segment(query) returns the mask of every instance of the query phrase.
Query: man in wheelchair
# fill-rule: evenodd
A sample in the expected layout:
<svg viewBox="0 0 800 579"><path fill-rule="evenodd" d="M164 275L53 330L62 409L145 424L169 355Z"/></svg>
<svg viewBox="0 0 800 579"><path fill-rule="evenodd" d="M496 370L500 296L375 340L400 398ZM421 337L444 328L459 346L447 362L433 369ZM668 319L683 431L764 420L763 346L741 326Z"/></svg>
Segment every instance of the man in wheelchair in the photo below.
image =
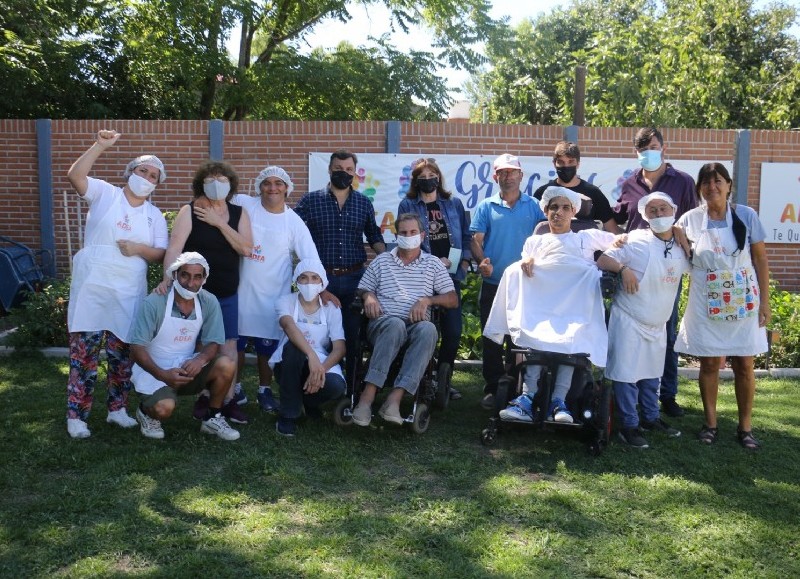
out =
<svg viewBox="0 0 800 579"><path fill-rule="evenodd" d="M365 387L353 412L353 422L360 426L369 426L372 416L372 405L378 390L383 388L393 361L405 345L406 349L400 369L391 391L378 413L387 422L400 425L404 422L399 408L404 392L415 394L435 348L438 335L436 327L430 320L430 307L457 308L458 300L453 283L445 267L439 259L421 251L420 246L425 234L417 214L406 213L398 216L395 225L398 245L396 249L378 255L367 268L358 286L358 292L363 301L365 315L369 318L367 329L367 338L373 349L365 379Z"/></svg>
<svg viewBox="0 0 800 579"><path fill-rule="evenodd" d="M591 229L575 232L571 231L571 220L582 205L579 194L563 187L551 186L544 191L540 204L548 220L551 232L529 237L523 248L522 260L508 267L503 276L483 335L498 342L507 333L516 347L561 354L587 354L595 366L605 366L608 342L600 286L601 273L594 263L594 251L608 249L616 239L615 235L598 229ZM528 364L525 370L522 394L511 401L509 406L498 413L502 420L532 423L536 417L532 401L538 389L538 381L544 365ZM563 364L556 371L555 383L545 419L557 422L572 423L573 417L566 403L575 366Z"/></svg>

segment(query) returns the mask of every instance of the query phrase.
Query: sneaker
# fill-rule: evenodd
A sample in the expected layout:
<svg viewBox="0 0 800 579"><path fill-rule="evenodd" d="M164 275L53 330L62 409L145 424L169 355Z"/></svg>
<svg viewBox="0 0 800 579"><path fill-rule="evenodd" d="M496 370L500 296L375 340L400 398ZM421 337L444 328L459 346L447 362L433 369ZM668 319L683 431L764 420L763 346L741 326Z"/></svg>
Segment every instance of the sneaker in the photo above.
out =
<svg viewBox="0 0 800 579"><path fill-rule="evenodd" d="M365 404L358 404L354 409L352 413L353 422L357 425L367 427L370 423L372 418L371 407Z"/></svg>
<svg viewBox="0 0 800 579"><path fill-rule="evenodd" d="M257 393L257 399L259 407L264 411L270 413L277 413L279 406L273 395L272 389L268 387Z"/></svg>
<svg viewBox="0 0 800 579"><path fill-rule="evenodd" d="M220 412L218 414L202 422L200 431L209 434L213 434L226 441L233 441L239 439L240 433L236 430L230 427Z"/></svg>
<svg viewBox="0 0 800 579"><path fill-rule="evenodd" d="M682 407L678 404L674 398L661 399L661 408L662 412L668 416L673 417L683 417L685 413Z"/></svg>
<svg viewBox="0 0 800 579"><path fill-rule="evenodd" d="M234 392L233 399L237 405L244 405L248 403L248 399L246 394L243 388L241 383L236 383L234 388Z"/></svg>
<svg viewBox="0 0 800 579"><path fill-rule="evenodd" d="M194 406L192 414L195 419L200 420L204 420L207 414L208 409L210 405L210 400L209 396L205 395L200 395L197 399Z"/></svg>
<svg viewBox="0 0 800 579"><path fill-rule="evenodd" d="M394 424L401 425L405 422L399 411L399 407L385 403L380 409L378 413L381 418L387 422Z"/></svg>
<svg viewBox="0 0 800 579"><path fill-rule="evenodd" d="M461 392L451 386L449 396L451 401L452 400L458 400L462 398L463 396Z"/></svg>
<svg viewBox="0 0 800 579"><path fill-rule="evenodd" d="M163 439L165 435L160 421L152 418L143 413L141 409L137 407L136 416L138 422L140 426L140 430L143 436L154 439Z"/></svg>
<svg viewBox="0 0 800 579"><path fill-rule="evenodd" d="M249 424L249 418L236 402L235 398L233 398L225 404L221 410L222 415L233 423L242 424Z"/></svg>
<svg viewBox="0 0 800 579"><path fill-rule="evenodd" d="M482 399L480 403L481 407L487 410L493 410L495 407L495 395L492 393L487 393Z"/></svg>
<svg viewBox="0 0 800 579"><path fill-rule="evenodd" d="M681 433L680 431L672 427L660 418L659 418L654 421L646 421L644 420L640 422L640 428L644 431L649 431L658 432L670 437L680 437Z"/></svg>
<svg viewBox="0 0 800 579"><path fill-rule="evenodd" d="M573 423L573 418L564 401L564 400L557 398L553 398L550 405L549 416L553 421L561 423Z"/></svg>
<svg viewBox="0 0 800 579"><path fill-rule="evenodd" d="M71 438L76 439L82 439L90 437L91 434L87 424L83 420L77 419L67 419L67 429Z"/></svg>
<svg viewBox="0 0 800 579"><path fill-rule="evenodd" d="M639 428L622 428L618 434L620 440L631 447L644 449L649 448L647 440L643 437Z"/></svg>
<svg viewBox="0 0 800 579"><path fill-rule="evenodd" d="M138 425L136 420L128 415L124 408L119 410L108 413L107 422L115 424L123 428L132 428Z"/></svg>
<svg viewBox="0 0 800 579"><path fill-rule="evenodd" d="M502 410L498 413L501 420L515 422L532 423L534 418L531 414L525 411L522 407L516 405L512 405Z"/></svg>
<svg viewBox="0 0 800 579"><path fill-rule="evenodd" d="M279 417L276 423L276 432L280 435L285 437L294 438L297 429L295 420L289 418Z"/></svg>

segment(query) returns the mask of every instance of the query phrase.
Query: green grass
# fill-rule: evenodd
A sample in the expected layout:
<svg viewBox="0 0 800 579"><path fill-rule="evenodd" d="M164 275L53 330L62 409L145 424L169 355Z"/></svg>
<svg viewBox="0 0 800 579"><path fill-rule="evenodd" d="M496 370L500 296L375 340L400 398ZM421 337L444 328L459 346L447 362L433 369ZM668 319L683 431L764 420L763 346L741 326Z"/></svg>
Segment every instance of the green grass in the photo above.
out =
<svg viewBox="0 0 800 579"><path fill-rule="evenodd" d="M680 398L688 416L671 422L685 432L680 439L649 437L653 448L639 452L613 442L600 458L589 457L582 440L560 433L504 430L493 447L482 447L478 438L489 414L478 407L481 381L478 374L456 373L456 384L466 395L446 412L435 415L428 433L418 436L405 429L339 428L327 421L302 423L295 441L277 437L273 418L259 414L252 401L247 408L256 420L241 428L242 440L230 444L201 434L184 398L175 418L165 424L166 440L155 442L105 424L104 388L90 421L91 439L71 441L64 430L66 362L29 354L0 359L1 444L0 449L0 577L259 577L696 577L800 577L800 381L759 379L754 424L764 447L760 453L747 453L735 443L735 405L730 382L720 390L720 439L714 447L703 447L693 438L702 421L696 383L683 382Z"/></svg>

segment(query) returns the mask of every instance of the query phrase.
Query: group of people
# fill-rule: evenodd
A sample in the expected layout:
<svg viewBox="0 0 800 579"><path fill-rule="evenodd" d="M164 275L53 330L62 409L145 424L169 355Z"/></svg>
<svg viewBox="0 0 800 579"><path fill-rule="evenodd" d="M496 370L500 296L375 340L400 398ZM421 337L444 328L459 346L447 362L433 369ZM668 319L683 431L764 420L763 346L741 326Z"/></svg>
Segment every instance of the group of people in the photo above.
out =
<svg viewBox="0 0 800 579"><path fill-rule="evenodd" d="M638 131L633 144L641 166L623 184L616 208L596 186L579 178L580 152L574 142L558 142L553 158L556 178L529 196L520 191L524 172L517 156L504 153L493 162L493 177L500 191L478 204L470 222L461 201L449 192L435 159L420 158L412 165L410 190L397 209L397 247L387 252L371 201L352 187L358 160L353 152L338 150L330 157L328 186L304 195L293 210L285 202L295 185L282 167L268 166L255 179L255 196L239 193L239 177L229 164L212 160L201 165L192 181L193 200L179 210L169 237L164 217L146 198L167 178L164 164L154 155L139 156L126 166L123 188L87 176L98 157L122 137L114 131L99 130L95 143L72 165L67 176L78 194L89 202L84 247L75 255L69 307L70 355L67 428L72 438L86 438L101 345L105 344L108 361L108 422L125 428L138 426L145 437L164 438L162 423L172 415L179 395L197 395L193 412L204 432L234 441L240 434L228 423L247 424L246 397L240 378L245 347L251 342L257 354L259 408L278 415L276 432L294 437L300 415L319 416L321 405L341 397L354 370L362 314L351 306L360 296L373 351L353 418L355 425L369 426L377 391L392 386L377 414L388 423L403 424L399 405L406 392L413 395L438 343L440 371L452 370L462 333L461 285L473 261L482 277L479 305L483 340L484 407L494 408L498 381L510 370L510 346L565 353L587 353L612 382L621 423L620 438L632 447L647 448L643 430L679 436L659 415L682 416L677 400L677 352L701 357L700 387L705 417L698 439L710 445L717 437L716 399L720 356L731 356L739 408L738 440L747 449L759 448L750 425L754 388L753 356L766 350L765 325L769 322L768 271L762 226L752 209L730 202L732 180L723 164L704 165L696 182L664 161L664 138L656 128ZM505 420L532 421L540 366L526 368L523 391L500 414ZM547 417L563 423L574 420L566 402L573 368L558 370ZM607 330L598 286L601 268L621 275ZM570 223L588 198L597 227L573 233ZM690 272L689 302L678 332L677 314L682 275ZM147 263L164 263L164 280L146 296ZM394 382L387 385L390 365L404 347L405 355ZM134 418L125 411L132 386L140 396ZM433 306L441 308L439 330L429 320ZM539 222L548 222L549 233L533 234ZM364 239L377 256L368 265ZM272 390L273 373L281 390L277 401Z"/></svg>

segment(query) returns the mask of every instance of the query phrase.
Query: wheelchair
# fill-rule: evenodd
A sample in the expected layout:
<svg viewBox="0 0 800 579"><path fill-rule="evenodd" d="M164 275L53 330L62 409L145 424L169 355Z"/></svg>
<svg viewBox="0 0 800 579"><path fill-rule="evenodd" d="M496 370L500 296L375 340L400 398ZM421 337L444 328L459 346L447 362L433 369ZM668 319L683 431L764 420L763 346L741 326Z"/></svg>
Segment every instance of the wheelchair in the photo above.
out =
<svg viewBox="0 0 800 579"><path fill-rule="evenodd" d="M449 363L438 363L438 350L441 337L440 310L434 306L431 313L431 320L436 327L439 335L436 348L426 368L412 401L411 411L404 419L404 425L409 425L414 433L421 434L428 430L432 410L446 410L450 396L450 386L453 370ZM363 312L363 304L360 298L356 298L351 307L361 313L361 322L359 331L358 350L355 356L352 375L347 375L347 389L345 395L339 402L334 411L334 422L340 426L349 426L353 424L352 413L365 386L365 378L369 365L369 361L372 351L367 335L367 327L369 320ZM401 367L406 349L405 345L399 352L392 364L385 385L393 384Z"/></svg>
<svg viewBox="0 0 800 579"><path fill-rule="evenodd" d="M507 375L500 379L495 397L495 408L488 425L481 433L481 442L487 446L495 443L498 433L511 424L517 424L537 429L561 429L582 432L588 439L588 451L595 456L600 455L607 446L611 431L612 387L592 365L587 354L564 354L527 349L513 349L515 364L512 375ZM539 381L539 388L533 399L534 418L532 423L502 420L499 414L515 398L521 394L525 370L528 365L543 365ZM567 405L572 411L573 423L554 422L548 415L557 369L563 365L575 367L570 389L566 398Z"/></svg>

